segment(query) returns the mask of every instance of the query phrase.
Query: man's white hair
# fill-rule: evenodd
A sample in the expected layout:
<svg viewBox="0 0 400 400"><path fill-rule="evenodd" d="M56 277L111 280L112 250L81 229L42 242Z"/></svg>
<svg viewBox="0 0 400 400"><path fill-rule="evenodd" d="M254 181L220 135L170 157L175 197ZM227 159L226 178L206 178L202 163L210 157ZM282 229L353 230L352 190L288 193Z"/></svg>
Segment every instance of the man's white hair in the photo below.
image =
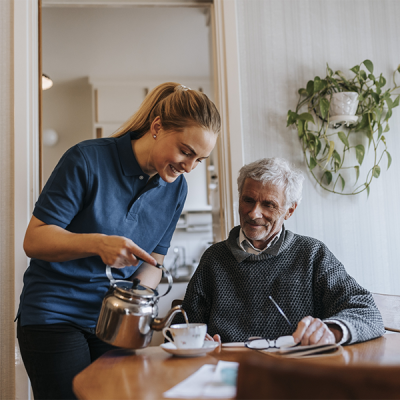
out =
<svg viewBox="0 0 400 400"><path fill-rule="evenodd" d="M302 196L302 188L304 177L301 171L292 166L287 160L280 158L264 158L243 166L240 170L237 181L238 185L239 195L240 197L244 183L247 178L262 182L264 184L269 183L284 188L285 194L285 201L287 207L301 202Z"/></svg>

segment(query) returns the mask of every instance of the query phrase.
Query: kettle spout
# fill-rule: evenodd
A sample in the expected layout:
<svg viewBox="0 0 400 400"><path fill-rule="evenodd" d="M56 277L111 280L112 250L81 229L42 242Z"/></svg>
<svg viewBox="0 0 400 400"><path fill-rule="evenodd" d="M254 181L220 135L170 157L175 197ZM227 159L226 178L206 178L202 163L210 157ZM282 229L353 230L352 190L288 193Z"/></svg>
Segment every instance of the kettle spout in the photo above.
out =
<svg viewBox="0 0 400 400"><path fill-rule="evenodd" d="M160 331L165 327L169 326L171 323L173 318L178 312L182 312L183 311L181 305L174 306L176 307L171 308L167 315L163 318L154 318L151 324L151 329L158 331Z"/></svg>

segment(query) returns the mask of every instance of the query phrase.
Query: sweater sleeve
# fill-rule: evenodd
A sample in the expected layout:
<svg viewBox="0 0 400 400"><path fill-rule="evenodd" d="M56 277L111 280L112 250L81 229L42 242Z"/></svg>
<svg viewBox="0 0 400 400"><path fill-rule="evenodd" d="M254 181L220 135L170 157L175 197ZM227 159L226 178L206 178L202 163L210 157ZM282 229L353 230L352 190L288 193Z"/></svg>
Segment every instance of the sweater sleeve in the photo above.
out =
<svg viewBox="0 0 400 400"><path fill-rule="evenodd" d="M365 341L381 336L385 333L382 318L380 313L376 306L371 293L356 282L346 271L344 267L333 255L329 250L325 247L317 269L314 287L317 298L315 303L320 310L317 313L322 320L337 320L344 324L348 329L351 337L347 344Z"/></svg>

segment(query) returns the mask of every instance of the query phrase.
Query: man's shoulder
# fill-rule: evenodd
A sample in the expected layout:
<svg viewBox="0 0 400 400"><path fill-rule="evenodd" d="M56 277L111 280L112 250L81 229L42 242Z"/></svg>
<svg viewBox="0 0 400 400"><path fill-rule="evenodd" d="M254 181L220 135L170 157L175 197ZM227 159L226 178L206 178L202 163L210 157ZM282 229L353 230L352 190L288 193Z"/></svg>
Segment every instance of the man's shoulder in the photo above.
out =
<svg viewBox="0 0 400 400"><path fill-rule="evenodd" d="M324 242L320 240L310 236L303 235L296 233L293 232L289 230L286 230L285 232L286 238L285 236L285 241L289 241L292 243L300 244L304 246L310 246L327 247Z"/></svg>
<svg viewBox="0 0 400 400"><path fill-rule="evenodd" d="M313 237L299 234L286 230L285 233L285 239L281 249L281 251L287 250L293 252L298 251L303 254L326 255L333 255L326 244L322 241Z"/></svg>

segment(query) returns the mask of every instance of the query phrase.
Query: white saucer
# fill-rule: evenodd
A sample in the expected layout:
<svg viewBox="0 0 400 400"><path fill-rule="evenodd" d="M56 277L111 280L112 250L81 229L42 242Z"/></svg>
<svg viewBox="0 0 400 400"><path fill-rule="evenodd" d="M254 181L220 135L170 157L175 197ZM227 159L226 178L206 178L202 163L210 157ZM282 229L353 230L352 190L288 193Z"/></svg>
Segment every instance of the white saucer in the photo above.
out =
<svg viewBox="0 0 400 400"><path fill-rule="evenodd" d="M210 341L205 341L203 347L199 348L189 349L178 349L172 342L161 344L160 346L163 350L167 352L176 356L185 357L193 357L202 356L209 352L213 351L219 344L218 342Z"/></svg>

